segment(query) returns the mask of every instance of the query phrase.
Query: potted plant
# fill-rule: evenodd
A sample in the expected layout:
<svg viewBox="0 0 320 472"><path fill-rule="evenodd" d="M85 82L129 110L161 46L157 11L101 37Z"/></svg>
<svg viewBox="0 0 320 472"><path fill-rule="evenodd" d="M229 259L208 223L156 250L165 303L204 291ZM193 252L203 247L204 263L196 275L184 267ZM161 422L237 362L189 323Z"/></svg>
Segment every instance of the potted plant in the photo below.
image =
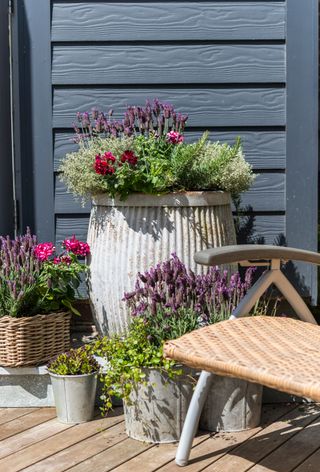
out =
<svg viewBox="0 0 320 472"><path fill-rule="evenodd" d="M89 251L89 246L73 238L65 240L63 244L63 251L58 255L52 242L38 243L36 236L31 235L29 228L24 236L19 236L12 240L8 237L0 237L0 366L14 367L39 364L47 361L51 357L62 352L70 347L70 322L71 312L79 314L73 306L81 274L87 270L86 266L80 263L78 259L84 257Z"/></svg>
<svg viewBox="0 0 320 472"><path fill-rule="evenodd" d="M207 274L196 275L193 271L187 269L175 254L170 259L143 273L139 273L134 291L125 294L125 300L131 314L131 321L127 335L123 337L117 335L99 340L95 347L98 354L108 360L108 366L103 377L106 410L112 407L111 397L115 395L124 399L126 430L130 437L149 442L171 442L179 439L192 391L192 376L197 374L163 358L163 342L178 337L208 323L218 322L229 317L231 312L252 284L252 268L247 271L243 282L238 272L228 276L227 271L222 271L217 268L210 268ZM202 420L207 429L215 430L221 428L221 423L224 429L243 429L256 426L260 419L261 391L259 387L245 388L233 383L233 379L229 379L229 383L223 384L218 381L213 384L212 393L208 399L208 408ZM246 409L240 411L239 402L246 398ZM232 396L234 403L226 405L226 394ZM239 418L234 415L235 410L241 414Z"/></svg>
<svg viewBox="0 0 320 472"><path fill-rule="evenodd" d="M99 369L99 365L97 361L90 352L90 346L84 346L77 349L72 349L68 352L59 355L49 362L47 369L50 374L58 420L64 423L73 424L87 422L93 418L97 383L97 376Z"/></svg>
<svg viewBox="0 0 320 472"><path fill-rule="evenodd" d="M176 252L180 259L196 272L203 270L193 262L193 252L209 246L236 244L231 207L231 193L237 194L248 189L254 178L251 167L244 159L239 139L233 146L209 141L207 132L195 143L187 144L183 135L188 116L176 112L172 105L162 103L155 99L151 104L148 100L145 107L128 106L122 121L113 120L111 116L95 110L90 113L79 113L75 129L79 150L66 156L61 166L62 178L71 192L84 198L92 198L92 207L88 235L88 241L92 249L89 292L98 330L108 334L125 332L128 320L128 312L120 302L124 288L133 289L136 274L169 257L172 252Z"/></svg>

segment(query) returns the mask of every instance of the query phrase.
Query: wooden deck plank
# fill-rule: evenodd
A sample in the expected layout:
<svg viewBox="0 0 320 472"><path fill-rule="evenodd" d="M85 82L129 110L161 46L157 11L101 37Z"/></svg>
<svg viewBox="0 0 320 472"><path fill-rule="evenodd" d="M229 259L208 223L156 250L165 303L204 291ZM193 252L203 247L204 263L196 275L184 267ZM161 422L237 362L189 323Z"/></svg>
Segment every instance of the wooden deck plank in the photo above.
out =
<svg viewBox="0 0 320 472"><path fill-rule="evenodd" d="M21 417L34 411L38 409L36 408L2 408L4 409L0 409L0 425L13 420L19 417Z"/></svg>
<svg viewBox="0 0 320 472"><path fill-rule="evenodd" d="M139 454L153 447L152 445L134 440L128 438L121 442L95 456L68 470L68 472L87 472L91 470L95 472L106 472L112 470L120 464L125 463L127 472L132 469L127 466L127 461ZM144 472L146 469L139 469Z"/></svg>
<svg viewBox="0 0 320 472"><path fill-rule="evenodd" d="M310 456L295 469L294 468L294 472L319 472L320 456L320 449L318 449ZM320 447L320 442L319 445Z"/></svg>
<svg viewBox="0 0 320 472"><path fill-rule="evenodd" d="M279 448L274 451L258 464L251 468L250 467L250 472L267 472L276 470L278 472L291 472L313 453L318 449L320 442L320 420L318 416L314 421L292 437ZM318 471L320 468L318 464Z"/></svg>
<svg viewBox="0 0 320 472"><path fill-rule="evenodd" d="M319 420L320 416L320 405L304 405L297 408L275 422L265 428L255 436L231 451L231 453L225 456L220 460L204 470L211 472L219 472L223 469L223 472L246 472L259 462L281 446L285 446L285 442L287 441L312 422Z"/></svg>
<svg viewBox="0 0 320 472"><path fill-rule="evenodd" d="M114 469L114 472L126 472L129 470L133 472L138 471L151 472L168 463L174 459L177 447L177 443L171 443L169 444L165 444L155 445L151 448L144 452L134 457L130 460L119 466ZM208 439L211 435L210 433L201 431L194 440L193 447Z"/></svg>
<svg viewBox="0 0 320 472"><path fill-rule="evenodd" d="M46 472L51 471L58 472L62 472L77 465L90 458L96 456L102 451L106 450L115 445L116 445L127 438L122 422L121 422L84 440L41 461L24 469L27 472Z"/></svg>
<svg viewBox="0 0 320 472"><path fill-rule="evenodd" d="M5 424L1 425L0 434L0 440L2 440L26 430L40 424L52 419L56 416L56 410L53 408L41 408L19 417Z"/></svg>
<svg viewBox="0 0 320 472"><path fill-rule="evenodd" d="M3 440L0 443L0 459L19 451L33 444L41 441L49 437L52 437L56 434L72 427L72 425L64 424L59 422L55 419L46 422Z"/></svg>
<svg viewBox="0 0 320 472"><path fill-rule="evenodd" d="M118 423L123 421L123 416L119 414L120 409L115 409L115 411L106 418L97 419L90 422L76 425L51 437L23 449L11 455L0 460L0 470L7 470L11 472L16 472L24 469L31 465L36 463L73 445L98 433L99 432L111 427Z"/></svg>
<svg viewBox="0 0 320 472"><path fill-rule="evenodd" d="M258 433L265 427L278 419L293 409L295 405L281 405L280 407L272 405L263 406L263 413L261 426L250 430L233 433L219 433L209 438L193 448L191 453L189 465L183 468L184 471L193 472L197 472L201 470L220 459L226 454L233 450L237 446ZM177 472L177 466L173 460L157 470L164 472ZM221 468L219 472L224 471Z"/></svg>

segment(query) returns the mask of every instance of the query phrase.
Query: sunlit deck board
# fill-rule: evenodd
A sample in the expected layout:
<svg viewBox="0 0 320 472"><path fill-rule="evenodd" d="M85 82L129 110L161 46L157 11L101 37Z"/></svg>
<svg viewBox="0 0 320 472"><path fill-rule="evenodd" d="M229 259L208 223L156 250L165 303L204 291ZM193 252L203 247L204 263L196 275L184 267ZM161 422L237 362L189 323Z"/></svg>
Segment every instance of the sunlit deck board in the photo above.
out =
<svg viewBox="0 0 320 472"><path fill-rule="evenodd" d="M202 431L194 441L190 464L183 469L178 468L174 462L176 444L160 445L150 445L127 438L125 431L122 411L119 407L105 419L97 415L93 422L77 425L64 425L56 420L54 409L45 408L15 409L0 409L0 431L2 439L0 443L0 470L36 472L48 471L53 472L84 472L88 471L101 472L111 471L122 472L166 472L182 470L188 472L247 472L318 472L320 457L320 405L310 404L301 405L283 404L264 406L261 426L254 429L237 433L228 433L210 434Z"/></svg>

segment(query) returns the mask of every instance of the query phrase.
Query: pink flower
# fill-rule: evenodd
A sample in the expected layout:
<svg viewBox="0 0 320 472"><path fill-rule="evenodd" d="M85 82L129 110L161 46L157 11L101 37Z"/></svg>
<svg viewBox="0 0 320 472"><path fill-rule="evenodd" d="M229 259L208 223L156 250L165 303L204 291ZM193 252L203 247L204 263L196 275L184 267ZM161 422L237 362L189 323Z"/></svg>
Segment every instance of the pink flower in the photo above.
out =
<svg viewBox="0 0 320 472"><path fill-rule="evenodd" d="M166 138L167 141L173 144L178 144L183 142L184 141L184 137L179 132L173 131L171 131L167 133Z"/></svg>
<svg viewBox="0 0 320 472"><path fill-rule="evenodd" d="M90 248L88 244L80 241L75 238L75 234L71 239L67 239L63 241L63 247L68 251L78 256L85 256L89 254L90 252Z"/></svg>
<svg viewBox="0 0 320 472"><path fill-rule="evenodd" d="M54 257L53 262L55 265L59 264L61 261L60 257Z"/></svg>
<svg viewBox="0 0 320 472"><path fill-rule="evenodd" d="M34 253L37 258L41 261L45 261L54 253L55 249L54 245L50 242L45 242L47 243L42 243L37 245L34 250Z"/></svg>
<svg viewBox="0 0 320 472"><path fill-rule="evenodd" d="M61 257L61 262L65 264L70 265L72 262L72 258L70 256L66 255Z"/></svg>

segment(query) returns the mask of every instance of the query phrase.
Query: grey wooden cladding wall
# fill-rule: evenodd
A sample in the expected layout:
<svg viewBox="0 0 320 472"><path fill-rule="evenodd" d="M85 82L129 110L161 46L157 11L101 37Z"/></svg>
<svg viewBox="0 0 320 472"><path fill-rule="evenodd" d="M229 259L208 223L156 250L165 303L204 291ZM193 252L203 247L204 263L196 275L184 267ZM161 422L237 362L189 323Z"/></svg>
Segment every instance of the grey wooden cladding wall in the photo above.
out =
<svg viewBox="0 0 320 472"><path fill-rule="evenodd" d="M242 198L242 206L253 210L255 232L269 243L285 232L286 104L286 44L286 1L196 1L52 1L52 116L54 148L56 234L57 242L73 232L85 237L90 205L84 207L68 193L58 177L59 164L65 153L77 149L71 140L72 134L71 126L77 111L86 111L95 106L105 109L113 108L117 118L128 104L143 104L146 98L157 97L161 100L173 103L178 110L189 114L189 128L186 134L187 141L198 138L205 129L210 128L212 139L231 142L240 134L247 158L258 174L255 184Z"/></svg>
<svg viewBox="0 0 320 472"><path fill-rule="evenodd" d="M253 3L248 1L238 2L178 2L172 1L169 6L166 2L74 2L54 3L52 17L52 41L134 41L143 39L152 41L156 39L173 40L224 40L285 39L285 4L272 1L257 2Z"/></svg>
<svg viewBox="0 0 320 472"><path fill-rule="evenodd" d="M157 97L161 100L173 103L179 111L189 113L190 118L188 123L190 127L201 127L205 129L210 126L221 127L284 126L286 122L286 92L284 88L274 87L218 88L188 87L181 86L170 87L166 85L162 87L103 87L99 88L95 87L82 88L58 87L53 89L53 127L58 128L68 128L75 119L78 110L88 110L97 105L103 106L107 109L113 108L117 119L120 115L116 113L124 110L127 104L137 104L145 102L146 97Z"/></svg>
<svg viewBox="0 0 320 472"><path fill-rule="evenodd" d="M126 84L130 84L187 83L235 83L249 83L254 76L254 82L268 83L285 81L285 49L284 45L187 45L183 44L157 45L107 45L53 46L52 79L54 84Z"/></svg>

